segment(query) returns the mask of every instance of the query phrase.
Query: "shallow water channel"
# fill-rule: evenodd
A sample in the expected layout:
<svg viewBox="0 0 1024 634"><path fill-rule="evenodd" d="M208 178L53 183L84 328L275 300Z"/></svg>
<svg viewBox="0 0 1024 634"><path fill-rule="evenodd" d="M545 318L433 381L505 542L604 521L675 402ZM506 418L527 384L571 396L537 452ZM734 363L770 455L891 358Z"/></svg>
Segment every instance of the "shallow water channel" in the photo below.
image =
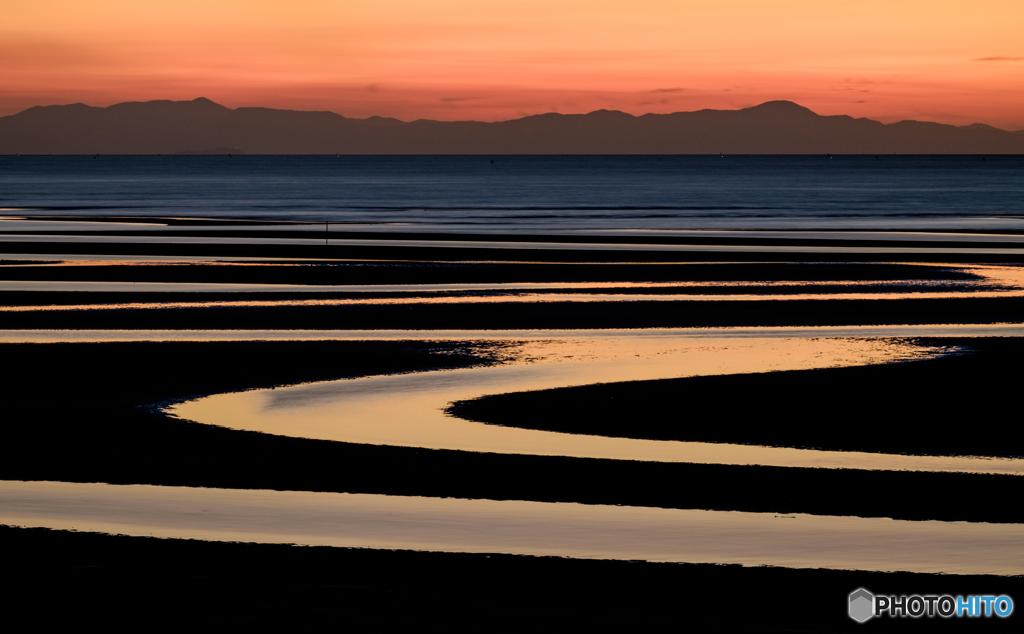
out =
<svg viewBox="0 0 1024 634"><path fill-rule="evenodd" d="M246 490L83 483L0 481L0 524L171 538L546 556L960 574L1024 575L1024 525L763 513L291 491ZM891 337L898 335L1021 335L1020 325L804 329L752 329L489 332L257 332L41 331L17 335L24 341L330 339L373 339L505 341L507 358L499 365L358 378L211 396L169 407L170 414L203 423L291 436L369 443L503 453L580 456L635 460L870 469L905 469L1022 474L1024 460L832 452L738 445L639 440L555 433L488 425L453 418L443 412L450 402L494 393L616 381L863 365L931 357L945 352Z"/></svg>
<svg viewBox="0 0 1024 634"><path fill-rule="evenodd" d="M485 452L651 461L774 466L1024 474L1024 459L914 455L829 451L732 444L647 440L560 433L483 424L453 417L444 412L450 403L491 394L610 382L851 366L906 360L940 353L902 340L851 338L681 338L649 336L640 331L631 336L589 338L585 336L519 342L508 362L496 366L376 376L215 395L171 406L165 411L180 418L223 427L288 436L357 443ZM680 422L685 421L685 404L680 402Z"/></svg>
<svg viewBox="0 0 1024 634"><path fill-rule="evenodd" d="M159 537L390 549L399 549L680 562L939 573L1014 575L1024 573L1024 525L926 521L590 505L290 491L240 490L49 482L0 482L0 524Z"/></svg>

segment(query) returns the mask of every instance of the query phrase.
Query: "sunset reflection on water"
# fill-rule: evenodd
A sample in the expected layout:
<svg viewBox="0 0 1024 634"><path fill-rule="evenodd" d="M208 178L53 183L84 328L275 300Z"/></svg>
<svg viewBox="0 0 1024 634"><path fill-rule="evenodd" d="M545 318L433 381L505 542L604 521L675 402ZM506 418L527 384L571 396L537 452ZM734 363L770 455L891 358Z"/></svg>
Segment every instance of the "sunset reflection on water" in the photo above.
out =
<svg viewBox="0 0 1024 634"><path fill-rule="evenodd" d="M180 418L223 427L297 437L359 443L516 454L551 455L629 460L808 467L1008 473L1024 473L1024 460L844 452L728 444L645 440L559 433L482 424L452 417L443 411L450 403L491 394L610 382L835 367L892 362L937 355L940 351L897 340L869 339L721 339L675 340L626 337L593 339L573 338L521 342L509 362L497 366L370 377L210 396L170 407L167 411ZM681 418L687 404L680 403Z"/></svg>

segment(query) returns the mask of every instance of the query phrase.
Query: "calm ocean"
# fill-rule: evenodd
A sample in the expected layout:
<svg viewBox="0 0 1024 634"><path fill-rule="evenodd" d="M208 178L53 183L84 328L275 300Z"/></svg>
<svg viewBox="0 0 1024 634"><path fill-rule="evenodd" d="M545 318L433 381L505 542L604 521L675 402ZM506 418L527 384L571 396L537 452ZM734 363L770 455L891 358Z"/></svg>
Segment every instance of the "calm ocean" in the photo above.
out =
<svg viewBox="0 0 1024 634"><path fill-rule="evenodd" d="M510 156L488 157L269 157L265 156L141 157L0 157L0 204L1 214L214 217L349 223L363 230L552 233L703 229L812 229L1024 231L1024 156L934 156L674 157Z"/></svg>

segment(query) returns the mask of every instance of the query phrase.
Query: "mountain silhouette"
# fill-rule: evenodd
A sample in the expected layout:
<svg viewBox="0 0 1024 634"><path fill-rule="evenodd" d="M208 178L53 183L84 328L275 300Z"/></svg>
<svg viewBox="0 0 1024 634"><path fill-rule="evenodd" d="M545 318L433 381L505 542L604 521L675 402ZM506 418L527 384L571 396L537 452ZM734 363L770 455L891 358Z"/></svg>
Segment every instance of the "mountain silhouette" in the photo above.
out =
<svg viewBox="0 0 1024 634"><path fill-rule="evenodd" d="M201 97L191 101L157 101L122 103L103 108L80 104L32 107L20 113L0 118L0 154L443 154L979 154L1024 154L1024 131L1009 132L978 123L962 127L910 120L889 124L846 116L823 116L790 101L773 101L740 110L709 110L636 116L606 109L576 116L551 113L492 123L470 121L448 122L421 120L407 122L381 117L354 120L331 112L299 111L252 107L228 108Z"/></svg>

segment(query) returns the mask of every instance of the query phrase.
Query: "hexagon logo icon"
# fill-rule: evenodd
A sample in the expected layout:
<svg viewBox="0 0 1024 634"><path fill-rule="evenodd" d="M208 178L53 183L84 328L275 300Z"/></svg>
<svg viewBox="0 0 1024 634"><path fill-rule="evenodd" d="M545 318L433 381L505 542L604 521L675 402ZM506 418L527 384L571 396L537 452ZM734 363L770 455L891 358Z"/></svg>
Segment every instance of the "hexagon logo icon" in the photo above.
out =
<svg viewBox="0 0 1024 634"><path fill-rule="evenodd" d="M856 590L849 595L849 617L861 624L873 617L874 598L873 594L862 588Z"/></svg>

